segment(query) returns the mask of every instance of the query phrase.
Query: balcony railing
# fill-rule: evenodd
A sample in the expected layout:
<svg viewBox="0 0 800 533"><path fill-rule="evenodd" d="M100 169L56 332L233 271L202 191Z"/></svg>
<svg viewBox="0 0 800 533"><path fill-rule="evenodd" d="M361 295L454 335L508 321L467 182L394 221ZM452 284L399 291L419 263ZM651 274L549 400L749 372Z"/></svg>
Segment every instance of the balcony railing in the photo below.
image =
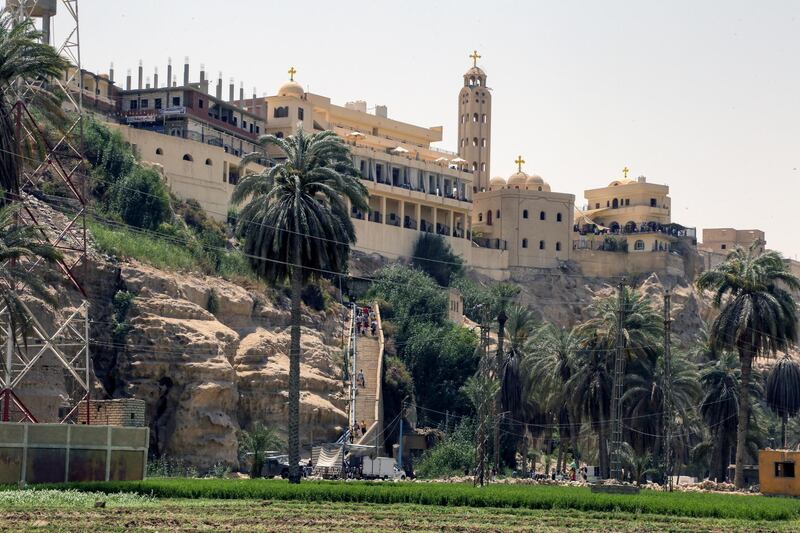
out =
<svg viewBox="0 0 800 533"><path fill-rule="evenodd" d="M651 222L647 224L619 226L621 227L614 226L602 229L594 224L574 225L573 231L581 235L627 235L650 234L656 233L679 238L685 236L696 240L696 228L692 227L685 227L678 224L662 224Z"/></svg>
<svg viewBox="0 0 800 533"><path fill-rule="evenodd" d="M491 238L477 237L473 237L472 241L477 247L482 248L502 250L507 250L507 241L502 239Z"/></svg>

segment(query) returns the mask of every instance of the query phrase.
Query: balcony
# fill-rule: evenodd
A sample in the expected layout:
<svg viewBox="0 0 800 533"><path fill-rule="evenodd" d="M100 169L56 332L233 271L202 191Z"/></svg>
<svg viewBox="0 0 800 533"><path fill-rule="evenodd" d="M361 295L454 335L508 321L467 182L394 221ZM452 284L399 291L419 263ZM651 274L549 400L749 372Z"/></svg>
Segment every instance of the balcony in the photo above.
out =
<svg viewBox="0 0 800 533"><path fill-rule="evenodd" d="M475 246L481 248L503 250L507 250L507 241L501 239L491 238L477 237L473 237L472 241Z"/></svg>
<svg viewBox="0 0 800 533"><path fill-rule="evenodd" d="M573 225L573 231L581 235L618 235L633 236L641 234L660 234L671 237L678 238L691 238L696 244L696 228L692 227L685 227L677 223L665 224L661 224L653 222L638 225L632 224L628 224L625 226L612 226L608 228L601 228L595 224Z"/></svg>

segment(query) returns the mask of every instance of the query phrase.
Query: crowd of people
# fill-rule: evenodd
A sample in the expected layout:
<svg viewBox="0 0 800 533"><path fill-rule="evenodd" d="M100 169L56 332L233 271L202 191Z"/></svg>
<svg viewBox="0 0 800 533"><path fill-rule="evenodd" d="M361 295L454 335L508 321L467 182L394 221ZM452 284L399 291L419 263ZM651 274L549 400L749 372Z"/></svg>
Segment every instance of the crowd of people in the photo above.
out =
<svg viewBox="0 0 800 533"><path fill-rule="evenodd" d="M374 311L367 306L362 307L356 307L356 311L355 324L358 334L362 336L366 336L368 331L374 337L377 333L377 320Z"/></svg>

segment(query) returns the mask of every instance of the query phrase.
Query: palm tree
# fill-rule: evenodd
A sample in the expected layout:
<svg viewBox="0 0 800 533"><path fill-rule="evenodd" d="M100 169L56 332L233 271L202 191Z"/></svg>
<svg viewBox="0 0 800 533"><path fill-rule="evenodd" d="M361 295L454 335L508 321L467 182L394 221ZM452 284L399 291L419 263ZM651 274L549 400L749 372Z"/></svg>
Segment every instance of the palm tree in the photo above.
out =
<svg viewBox="0 0 800 533"><path fill-rule="evenodd" d="M758 357L772 355L779 351L786 351L798 338L798 320L796 303L790 291L800 291L800 280L790 272L784 259L778 252L770 251L759 254L760 241L756 241L747 252L737 248L729 254L725 261L712 270L702 273L697 280L698 289L713 291L713 306L720 310L712 325L712 342L718 349L736 351L739 357L741 372L737 436L735 485L741 489L744 485L743 471L750 414L750 397L749 393L753 360Z"/></svg>
<svg viewBox="0 0 800 533"><path fill-rule="evenodd" d="M241 451L247 454L252 454L252 461L250 473L251 478L261 477L265 457L265 453L271 450L283 450L285 443L277 434L274 428L268 427L257 421L253 425L251 431L242 431L240 442Z"/></svg>
<svg viewBox="0 0 800 533"><path fill-rule="evenodd" d="M499 382L490 376L488 370L489 365L485 357L478 372L467 380L462 390L474 407L478 423L476 434L476 466L474 484L483 486L486 472L486 452L488 441L487 426L491 418L493 405L499 390Z"/></svg>
<svg viewBox="0 0 800 533"><path fill-rule="evenodd" d="M348 201L357 209L367 210L367 190L359 180L345 143L330 130L308 136L301 128L296 134L284 139L269 134L258 139L264 153L247 155L242 161L242 167L265 156L267 148L274 148L285 158L260 172L247 175L238 183L231 200L236 206L247 201L240 214L236 230L245 237L244 250L257 274L270 282L291 280L291 309L288 445L291 483L299 483L299 399L301 312L301 294L304 284L326 272L341 272L346 269L351 244L355 242L355 230L349 216Z"/></svg>
<svg viewBox="0 0 800 533"><path fill-rule="evenodd" d="M580 423L580 411L573 408L574 403L566 386L572 374L573 357L579 348L581 340L575 328L560 328L552 324L547 324L538 330L526 347L532 382L537 384L543 393L546 410L554 415L557 420L560 441L559 458L556 468L561 469L561 461L567 443L571 438L573 450L577 447L578 427Z"/></svg>
<svg viewBox="0 0 800 533"><path fill-rule="evenodd" d="M0 15L0 185L4 192L1 204L19 195L21 163L20 156L41 148L42 138L36 134L28 135L18 139L14 106L18 95L13 86L19 81L43 81L64 75L67 64L51 46L41 43L41 35L30 21L17 22L11 13L5 12ZM44 117L49 119L61 116L58 97L44 83L29 85L25 98ZM20 111L21 126L27 131L37 133L38 129L28 115Z"/></svg>
<svg viewBox="0 0 800 533"><path fill-rule="evenodd" d="M786 428L789 417L794 416L800 411L800 365L787 355L780 359L770 370L767 376L765 397L767 404L771 410L781 417L781 440L783 449L787 447Z"/></svg>

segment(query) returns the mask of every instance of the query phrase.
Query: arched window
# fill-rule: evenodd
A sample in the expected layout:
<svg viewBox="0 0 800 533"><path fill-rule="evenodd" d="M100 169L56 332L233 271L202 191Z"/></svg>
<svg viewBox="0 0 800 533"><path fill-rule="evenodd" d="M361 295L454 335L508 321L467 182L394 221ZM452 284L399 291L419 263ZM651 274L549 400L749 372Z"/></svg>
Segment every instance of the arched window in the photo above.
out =
<svg viewBox="0 0 800 533"><path fill-rule="evenodd" d="M274 135L278 138L284 138L284 136L283 132L278 132Z"/></svg>
<svg viewBox="0 0 800 533"><path fill-rule="evenodd" d="M545 248L545 242L544 240L540 240L539 243L539 248L540 250L544 250Z"/></svg>
<svg viewBox="0 0 800 533"><path fill-rule="evenodd" d="M487 225L492 225L492 212L493 211L489 210L487 212Z"/></svg>
<svg viewBox="0 0 800 533"><path fill-rule="evenodd" d="M466 123L467 121L467 116L466 114L462 114L461 119L461 123Z"/></svg>
<svg viewBox="0 0 800 533"><path fill-rule="evenodd" d="M474 113L473 116L473 122L476 123L477 123L479 119L477 118L479 117L478 113Z"/></svg>
<svg viewBox="0 0 800 533"><path fill-rule="evenodd" d="M482 213L478 213L478 221L481 222L482 222L483 218L483 214Z"/></svg>
<svg viewBox="0 0 800 533"><path fill-rule="evenodd" d="M562 220L562 215L559 211L559 213L557 213L556 221L559 222L563 221Z"/></svg>
<svg viewBox="0 0 800 533"><path fill-rule="evenodd" d="M538 191L542 191L542 189L543 191L542 186L538 186Z"/></svg>
<svg viewBox="0 0 800 533"><path fill-rule="evenodd" d="M641 251L643 251L645 248L644 241L642 240L636 240L634 246L634 250Z"/></svg>
<svg viewBox="0 0 800 533"><path fill-rule="evenodd" d="M501 212L498 208L498 210L496 210L495 217L496 219L500 219L501 217Z"/></svg>
<svg viewBox="0 0 800 533"><path fill-rule="evenodd" d="M483 81L479 78L476 79L476 84L477 86L481 86L482 82Z"/></svg>
<svg viewBox="0 0 800 533"><path fill-rule="evenodd" d="M522 241L522 248L527 248L528 246L528 240L527 238L523 238Z"/></svg>
<svg viewBox="0 0 800 533"><path fill-rule="evenodd" d="M541 211L540 214L540 220L542 221L546 220L546 215L545 211Z"/></svg>
<svg viewBox="0 0 800 533"><path fill-rule="evenodd" d="M189 154L184 154L183 158L181 158L185 161L193 162L193 157Z"/></svg>
<svg viewBox="0 0 800 533"><path fill-rule="evenodd" d="M610 229L612 233L618 233L620 228L620 226L618 222L614 221L609 225L609 229Z"/></svg>
<svg viewBox="0 0 800 533"><path fill-rule="evenodd" d="M524 211L523 209L522 218L524 219L528 219L529 217L529 213L527 209L525 209Z"/></svg>
<svg viewBox="0 0 800 533"><path fill-rule="evenodd" d="M618 199L614 198L612 202L612 208L615 209L619 207L619 204Z"/></svg>
<svg viewBox="0 0 800 533"><path fill-rule="evenodd" d="M484 123L488 122L487 121L487 116L486 114L482 114L481 118L481 122Z"/></svg>
<svg viewBox="0 0 800 533"><path fill-rule="evenodd" d="M210 166L214 165L213 164L212 160L209 158L208 157L205 161L205 165Z"/></svg>
<svg viewBox="0 0 800 533"><path fill-rule="evenodd" d="M486 147L487 145L486 140L487 139L483 138L481 140L481 147Z"/></svg>
<svg viewBox="0 0 800 533"><path fill-rule="evenodd" d="M478 166L477 162L473 162L472 165L472 171L474 172L478 170Z"/></svg>
<svg viewBox="0 0 800 533"><path fill-rule="evenodd" d="M470 77L469 84L470 86L474 86L475 84L475 79L473 76L471 79Z"/></svg>
<svg viewBox="0 0 800 533"><path fill-rule="evenodd" d="M561 244L560 242L556 242L556 251L561 251Z"/></svg>
<svg viewBox="0 0 800 533"><path fill-rule="evenodd" d="M472 141L472 145L473 147L477 147L478 145L478 138L476 137L474 137Z"/></svg>
<svg viewBox="0 0 800 533"><path fill-rule="evenodd" d="M460 143L462 147L465 147L466 145L466 139L464 138L462 138Z"/></svg>
<svg viewBox="0 0 800 533"><path fill-rule="evenodd" d="M486 171L486 163L484 162L482 163L481 164L481 171L484 172Z"/></svg>
<svg viewBox="0 0 800 533"><path fill-rule="evenodd" d="M288 117L289 115L289 110L288 106L283 106L281 107L276 107L273 112L274 118L281 118Z"/></svg>
<svg viewBox="0 0 800 533"><path fill-rule="evenodd" d="M157 156L158 155L163 155L163 151L162 148L157 148L155 152Z"/></svg>

